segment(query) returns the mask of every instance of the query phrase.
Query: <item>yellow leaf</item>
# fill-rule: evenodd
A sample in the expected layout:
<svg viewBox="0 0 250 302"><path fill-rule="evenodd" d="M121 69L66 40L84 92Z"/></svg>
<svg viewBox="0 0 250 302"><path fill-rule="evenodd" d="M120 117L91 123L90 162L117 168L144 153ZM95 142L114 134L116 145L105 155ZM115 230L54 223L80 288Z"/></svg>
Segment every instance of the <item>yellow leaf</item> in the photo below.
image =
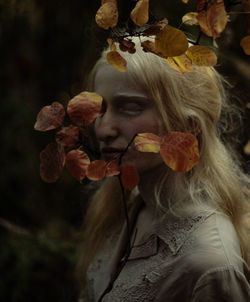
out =
<svg viewBox="0 0 250 302"><path fill-rule="evenodd" d="M189 0L182 0L183 3L187 4Z"/></svg>
<svg viewBox="0 0 250 302"><path fill-rule="evenodd" d="M198 13L196 12L190 12L186 14L182 17L182 20L183 24L191 26L194 25L199 25L199 23L197 19Z"/></svg>
<svg viewBox="0 0 250 302"><path fill-rule="evenodd" d="M164 28L157 34L155 38L155 42L156 50L166 57L171 57L178 56L182 54L187 50L188 46L188 41L185 35L182 31L175 28L167 27L169 28Z"/></svg>
<svg viewBox="0 0 250 302"><path fill-rule="evenodd" d="M172 57L167 58L166 60L169 65L170 66L177 71L183 76L184 74L182 70L179 66L174 60Z"/></svg>
<svg viewBox="0 0 250 302"><path fill-rule="evenodd" d="M186 54L184 54L179 56L173 57L174 60L183 70L187 72L191 72L192 70L192 61L188 58Z"/></svg>
<svg viewBox="0 0 250 302"><path fill-rule="evenodd" d="M191 60L193 63L199 66L214 66L217 62L217 57L213 50L205 46L198 45L194 45L194 46L189 47L187 51L187 55Z"/></svg>
<svg viewBox="0 0 250 302"><path fill-rule="evenodd" d="M244 148L244 153L248 155L250 155L250 138Z"/></svg>
<svg viewBox="0 0 250 302"><path fill-rule="evenodd" d="M116 51L116 46L114 42L111 38L108 38L107 41L111 51Z"/></svg>
<svg viewBox="0 0 250 302"><path fill-rule="evenodd" d="M117 69L122 72L124 72L126 71L126 67L127 63L125 59L116 51L110 51L109 53L108 51L106 58L109 64L111 65Z"/></svg>
<svg viewBox="0 0 250 302"><path fill-rule="evenodd" d="M149 0L139 0L136 4L135 8L131 11L130 17L135 24L139 26L142 26L148 22L148 18L149 18L148 14L149 4Z"/></svg>
<svg viewBox="0 0 250 302"><path fill-rule="evenodd" d="M243 49L246 55L250 55L250 35L245 36L242 40L241 39L240 45Z"/></svg>
<svg viewBox="0 0 250 302"><path fill-rule="evenodd" d="M135 146L135 147L138 151L145 152L150 152L157 153L160 151L160 147L161 139L160 137L152 133L141 133L136 136L134 140Z"/></svg>
<svg viewBox="0 0 250 302"><path fill-rule="evenodd" d="M99 26L105 29L112 28L116 26L118 21L118 10L116 4L115 4L112 2L106 2L100 7L96 14L95 20L98 25Z"/></svg>

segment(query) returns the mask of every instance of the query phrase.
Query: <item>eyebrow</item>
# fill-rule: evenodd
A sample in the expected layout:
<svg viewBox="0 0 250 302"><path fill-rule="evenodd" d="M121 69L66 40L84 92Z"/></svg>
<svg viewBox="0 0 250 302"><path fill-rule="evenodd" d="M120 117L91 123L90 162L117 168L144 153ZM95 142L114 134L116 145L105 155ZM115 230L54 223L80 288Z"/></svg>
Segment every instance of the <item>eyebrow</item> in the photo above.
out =
<svg viewBox="0 0 250 302"><path fill-rule="evenodd" d="M135 101L146 102L144 101L149 102L150 102L150 99L146 96L141 95L137 94L129 95L117 94L117 96L116 94L112 100L112 102Z"/></svg>

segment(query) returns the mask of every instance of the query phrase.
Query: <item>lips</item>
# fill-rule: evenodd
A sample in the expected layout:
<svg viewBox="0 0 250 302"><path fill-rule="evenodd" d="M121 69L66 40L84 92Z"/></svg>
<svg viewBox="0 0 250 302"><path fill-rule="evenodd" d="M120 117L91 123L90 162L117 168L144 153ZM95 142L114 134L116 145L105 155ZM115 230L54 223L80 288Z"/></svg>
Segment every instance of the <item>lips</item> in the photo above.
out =
<svg viewBox="0 0 250 302"><path fill-rule="evenodd" d="M115 148L107 147L108 148L103 148L102 147L101 152L104 158L105 159L107 160L118 159L121 154L124 150L124 149Z"/></svg>

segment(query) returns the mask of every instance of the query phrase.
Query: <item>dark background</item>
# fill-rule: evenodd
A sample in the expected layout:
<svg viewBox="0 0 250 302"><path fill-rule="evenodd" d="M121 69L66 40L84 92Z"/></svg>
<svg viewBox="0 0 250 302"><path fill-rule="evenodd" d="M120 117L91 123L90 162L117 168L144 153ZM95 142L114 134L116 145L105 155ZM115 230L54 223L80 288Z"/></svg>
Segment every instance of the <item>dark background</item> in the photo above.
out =
<svg viewBox="0 0 250 302"><path fill-rule="evenodd" d="M0 100L1 104L0 117L1 139L0 158L1 162L0 171L1 202L0 209L0 302L77 301L78 289L74 273L74 269L77 258L77 248L81 235L81 228L89 192L86 187L87 180L80 184L65 171L59 181L54 184L47 184L42 182L39 175L39 152L52 140L54 133L40 133L33 130L37 114L43 105L47 105L54 101L59 101L66 104L69 99L84 89L84 82L89 71L100 52L109 33L110 32L97 28L94 18L101 1L23 0L0 0ZM221 50L219 56L219 69L234 86L231 93L238 97L232 98L236 106L244 108L249 101L250 59L243 52L239 44L242 37L246 35L246 15L232 15L231 22L218 42ZM170 25L180 26L182 16L188 11L194 10L195 1L191 1L187 6L180 1L151 1L151 20L168 17ZM249 157L243 153L243 147L249 139L249 112L245 111L242 128L237 130L240 142L237 148L241 156L243 168L249 172ZM135 6L135 1L118 1L121 26L127 22L130 10ZM201 43L210 45L212 40L202 36ZM197 28L193 27L189 29L194 37L198 33ZM233 10L240 10L239 6L235 6Z"/></svg>

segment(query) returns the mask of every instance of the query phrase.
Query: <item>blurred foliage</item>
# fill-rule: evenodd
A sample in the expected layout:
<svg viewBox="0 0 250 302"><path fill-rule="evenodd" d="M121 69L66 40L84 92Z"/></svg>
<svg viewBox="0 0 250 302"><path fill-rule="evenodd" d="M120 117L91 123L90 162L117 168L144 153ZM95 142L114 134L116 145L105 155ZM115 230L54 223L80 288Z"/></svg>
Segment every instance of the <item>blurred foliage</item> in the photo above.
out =
<svg viewBox="0 0 250 302"><path fill-rule="evenodd" d="M1 193L0 216L0 240L1 244L0 259L1 276L0 283L0 301L8 302L65 301L77 301L78 291L74 273L81 226L87 201L90 193L87 179L81 184L77 183L66 171L56 184L45 184L39 178L39 153L51 139L52 134L35 133L33 127L37 114L41 107L56 100L65 104L70 98L82 90L86 76L101 50L108 33L95 26L94 17L100 4L99 0L86 2L82 0L69 1L0 0L0 91L1 109L0 113L1 129L1 146L0 150L1 166L0 183ZM249 57L245 56L239 45L240 38L244 35L245 17L234 15L227 29L218 42L222 50L220 56L220 71L235 85L233 90L241 101L234 101L243 108L249 99L249 82L250 78ZM195 1L191 1L187 6L180 1L163 1L151 1L151 20L167 17L172 25L180 25L182 15L193 9ZM130 12L134 5L134 1L118 1L122 25L126 24ZM240 151L249 137L249 118L245 117L245 124L241 139ZM244 158L243 165L247 171L249 158L241 152Z"/></svg>

